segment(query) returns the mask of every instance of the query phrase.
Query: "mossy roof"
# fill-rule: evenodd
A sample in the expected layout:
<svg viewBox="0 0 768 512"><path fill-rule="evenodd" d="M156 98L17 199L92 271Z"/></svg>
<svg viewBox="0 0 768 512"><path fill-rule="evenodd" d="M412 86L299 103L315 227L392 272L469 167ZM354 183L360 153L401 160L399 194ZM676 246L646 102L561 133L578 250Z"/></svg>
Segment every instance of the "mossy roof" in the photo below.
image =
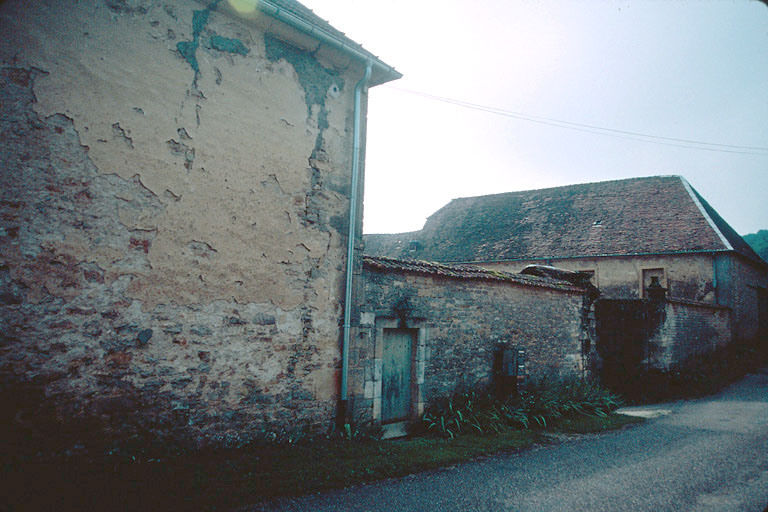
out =
<svg viewBox="0 0 768 512"><path fill-rule="evenodd" d="M681 253L735 251L750 259L760 262L759 257L711 206L681 176L655 176L455 199L429 217L422 231L390 235L365 235L366 254L400 258L405 257L445 262L469 262Z"/></svg>

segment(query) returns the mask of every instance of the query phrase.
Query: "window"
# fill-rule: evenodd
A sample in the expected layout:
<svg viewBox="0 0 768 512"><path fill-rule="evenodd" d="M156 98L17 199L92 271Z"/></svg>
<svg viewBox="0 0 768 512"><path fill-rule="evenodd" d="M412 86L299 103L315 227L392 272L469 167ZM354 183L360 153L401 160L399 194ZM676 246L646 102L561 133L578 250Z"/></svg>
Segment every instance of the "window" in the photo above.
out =
<svg viewBox="0 0 768 512"><path fill-rule="evenodd" d="M651 269L642 269L642 278L640 294L640 298L648 298L647 289L653 282L655 279L663 288L667 288L664 272L664 268L653 268Z"/></svg>

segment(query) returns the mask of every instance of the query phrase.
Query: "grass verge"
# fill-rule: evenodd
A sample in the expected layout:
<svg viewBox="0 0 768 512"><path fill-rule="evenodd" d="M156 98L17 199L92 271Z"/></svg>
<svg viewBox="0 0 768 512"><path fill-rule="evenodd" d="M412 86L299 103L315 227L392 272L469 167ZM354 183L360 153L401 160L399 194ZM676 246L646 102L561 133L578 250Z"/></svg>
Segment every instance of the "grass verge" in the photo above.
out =
<svg viewBox="0 0 768 512"><path fill-rule="evenodd" d="M596 433L623 428L624 426L645 422L644 418L629 416L615 413L606 417L584 416L578 416L566 418L562 418L556 421L552 428L561 432L583 434Z"/></svg>
<svg viewBox="0 0 768 512"><path fill-rule="evenodd" d="M611 413L605 417L580 416L557 419L545 429L510 429L494 435L467 434L453 439L430 437L420 437L386 441L351 441L339 438L307 440L294 444L263 444L228 450L205 450L158 459L143 457L139 460L127 455L99 457L65 456L50 458L16 456L4 457L0 476L8 510L163 510L222 510L261 499L287 495L297 495L410 474L469 460L483 455L524 449L543 439L548 432L588 433L616 429L641 420Z"/></svg>

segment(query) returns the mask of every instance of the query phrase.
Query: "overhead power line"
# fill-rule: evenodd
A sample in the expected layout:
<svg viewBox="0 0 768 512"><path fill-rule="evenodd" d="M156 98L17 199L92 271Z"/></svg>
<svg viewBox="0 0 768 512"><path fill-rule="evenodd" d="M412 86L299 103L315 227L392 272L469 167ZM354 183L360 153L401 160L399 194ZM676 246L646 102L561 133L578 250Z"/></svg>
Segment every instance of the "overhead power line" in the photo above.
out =
<svg viewBox="0 0 768 512"><path fill-rule="evenodd" d="M527 121L578 131L613 137L663 145L710 151L768 156L768 147L732 145L653 135L630 131L607 128L588 124L572 122L532 115L464 101L386 85L385 88L419 96L434 100L451 104L462 107Z"/></svg>

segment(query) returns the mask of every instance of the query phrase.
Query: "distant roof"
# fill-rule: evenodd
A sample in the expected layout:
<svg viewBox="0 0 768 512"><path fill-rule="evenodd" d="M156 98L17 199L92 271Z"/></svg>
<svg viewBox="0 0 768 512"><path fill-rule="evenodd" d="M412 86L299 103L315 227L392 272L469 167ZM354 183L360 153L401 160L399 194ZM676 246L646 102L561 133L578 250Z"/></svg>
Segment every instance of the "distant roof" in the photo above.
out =
<svg viewBox="0 0 768 512"><path fill-rule="evenodd" d="M445 262L468 262L625 255L729 251L733 250L753 260L763 261L703 198L681 176L656 176L455 199L429 217L421 231L391 235L365 235L366 253L394 257L407 257Z"/></svg>
<svg viewBox="0 0 768 512"><path fill-rule="evenodd" d="M382 61L375 55L364 48L363 46L346 36L346 34L335 28L327 21L321 18L310 9L295 0L260 0L258 4L262 10L273 16L281 10L290 14L289 18L296 19L307 24L316 29L325 33L337 41L343 47L355 50L364 56L379 64L381 68L386 69L386 76L381 77L374 83L381 83L399 78L403 76L392 67Z"/></svg>
<svg viewBox="0 0 768 512"><path fill-rule="evenodd" d="M407 260L373 256L364 256L363 263L366 268L382 271L395 271L415 273L425 275L432 275L456 279L471 279L508 282L528 286L540 287L571 291L583 292L587 291L587 287L578 286L568 281L559 279L489 270L471 266L449 265L433 262L414 260Z"/></svg>

